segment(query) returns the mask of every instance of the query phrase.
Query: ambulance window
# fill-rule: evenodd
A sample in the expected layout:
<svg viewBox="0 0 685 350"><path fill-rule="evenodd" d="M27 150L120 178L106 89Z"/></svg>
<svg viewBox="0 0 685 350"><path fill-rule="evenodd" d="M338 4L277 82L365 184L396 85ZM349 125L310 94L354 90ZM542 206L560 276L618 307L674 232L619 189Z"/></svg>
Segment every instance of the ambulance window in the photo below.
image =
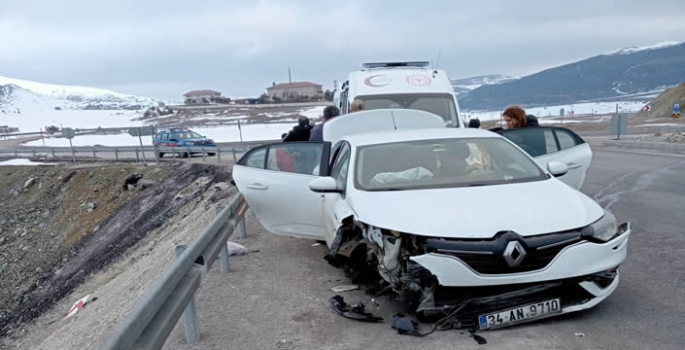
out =
<svg viewBox="0 0 685 350"><path fill-rule="evenodd" d="M420 110L435 114L442 117L447 125L457 127L459 123L453 95L436 93L438 94L391 94L375 95L357 96L356 98L363 100L365 103L365 109L370 110L377 109L400 108Z"/></svg>

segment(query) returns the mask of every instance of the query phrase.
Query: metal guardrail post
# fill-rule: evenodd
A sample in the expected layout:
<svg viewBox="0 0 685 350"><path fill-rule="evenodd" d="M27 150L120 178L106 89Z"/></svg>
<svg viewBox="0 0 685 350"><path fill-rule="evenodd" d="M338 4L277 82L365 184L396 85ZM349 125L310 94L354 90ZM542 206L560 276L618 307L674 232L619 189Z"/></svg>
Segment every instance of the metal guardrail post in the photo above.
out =
<svg viewBox="0 0 685 350"><path fill-rule="evenodd" d="M218 146L216 152L218 163L221 163L221 148L219 147Z"/></svg>
<svg viewBox="0 0 685 350"><path fill-rule="evenodd" d="M238 224L240 236L240 238L246 238L246 226L245 217L243 216L240 220L239 224Z"/></svg>
<svg viewBox="0 0 685 350"><path fill-rule="evenodd" d="M227 273L230 271L230 267L228 249L226 244L223 244L223 246L220 251L219 255L220 265L220 269L222 273ZM216 211L217 217L220 213L224 208L223 206L219 206L216 209Z"/></svg>
<svg viewBox="0 0 685 350"><path fill-rule="evenodd" d="M188 160L188 162L191 162L192 155L190 151L190 148L187 147L186 149L186 153Z"/></svg>
<svg viewBox="0 0 685 350"><path fill-rule="evenodd" d="M93 149L93 158L95 162L97 161L96 150L97 149Z"/></svg>
<svg viewBox="0 0 685 350"><path fill-rule="evenodd" d="M155 146L153 151L154 153L156 165L159 165L159 149Z"/></svg>
<svg viewBox="0 0 685 350"><path fill-rule="evenodd" d="M52 149L51 150L52 158L55 158L55 152L54 148Z"/></svg>
<svg viewBox="0 0 685 350"><path fill-rule="evenodd" d="M234 147L232 150L233 155L233 159L234 163L237 162L236 151Z"/></svg>
<svg viewBox="0 0 685 350"><path fill-rule="evenodd" d="M186 337L188 344L192 344L199 341L199 333L197 325L197 315L194 295L189 301L183 313ZM177 259L187 247L186 245L177 245L175 248L175 253Z"/></svg>
<svg viewBox="0 0 685 350"><path fill-rule="evenodd" d="M205 150L203 146L201 149L202 153L203 161L204 162L206 161L205 152Z"/></svg>
<svg viewBox="0 0 685 350"><path fill-rule="evenodd" d="M14 155L15 158L18 157L18 152L15 148Z"/></svg>
<svg viewBox="0 0 685 350"><path fill-rule="evenodd" d="M136 149L136 163L139 163L140 162L139 155L139 150Z"/></svg>
<svg viewBox="0 0 685 350"><path fill-rule="evenodd" d="M32 153L33 158L36 158L36 153L35 148Z"/></svg>
<svg viewBox="0 0 685 350"><path fill-rule="evenodd" d="M114 148L115 160L117 161L119 160L118 156L118 152L117 148Z"/></svg>

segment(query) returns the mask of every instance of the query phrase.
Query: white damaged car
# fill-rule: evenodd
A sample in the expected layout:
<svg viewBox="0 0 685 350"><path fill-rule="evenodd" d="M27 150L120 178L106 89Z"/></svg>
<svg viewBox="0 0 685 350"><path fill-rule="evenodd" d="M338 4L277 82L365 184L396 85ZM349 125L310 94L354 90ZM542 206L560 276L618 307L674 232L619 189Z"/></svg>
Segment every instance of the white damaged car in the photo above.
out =
<svg viewBox="0 0 685 350"><path fill-rule="evenodd" d="M234 182L263 226L271 233L325 241L330 249L325 259L333 265L344 268L350 277L368 283L376 282L379 290L394 291L423 318L451 316L462 326L485 330L590 308L607 298L619 285L618 268L626 257L630 228L628 223L618 224L616 218L579 190L592 157L589 146L576 134L564 128L544 127L507 130L502 135L485 130L444 128L444 122L435 115L418 111L375 110L340 117L325 124L323 142L277 143L256 147L244 155L233 168Z"/></svg>

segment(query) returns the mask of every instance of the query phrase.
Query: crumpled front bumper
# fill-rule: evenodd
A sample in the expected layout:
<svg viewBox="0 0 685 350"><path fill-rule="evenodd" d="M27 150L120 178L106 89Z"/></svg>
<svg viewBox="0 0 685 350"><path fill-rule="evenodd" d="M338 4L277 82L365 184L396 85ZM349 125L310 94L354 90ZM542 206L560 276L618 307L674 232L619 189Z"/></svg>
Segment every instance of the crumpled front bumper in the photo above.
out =
<svg viewBox="0 0 685 350"><path fill-rule="evenodd" d="M624 261L627 255L627 245L631 232L629 224L626 231L617 237L605 243L596 243L585 241L565 247L546 267L535 271L505 274L482 274L477 272L457 257L438 253L431 253L410 257L410 259L426 269L437 278L440 285L446 287L476 287L532 283L558 280L587 275L617 267Z"/></svg>

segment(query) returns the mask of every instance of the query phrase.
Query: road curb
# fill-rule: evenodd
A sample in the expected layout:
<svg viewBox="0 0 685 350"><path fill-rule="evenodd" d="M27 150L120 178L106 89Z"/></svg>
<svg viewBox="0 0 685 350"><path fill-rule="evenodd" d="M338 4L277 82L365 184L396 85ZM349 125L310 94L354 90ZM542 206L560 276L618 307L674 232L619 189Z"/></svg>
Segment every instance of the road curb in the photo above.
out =
<svg viewBox="0 0 685 350"><path fill-rule="evenodd" d="M685 144L680 144L664 142L642 142L634 141L612 140L605 140L603 145L607 147L612 147L628 149L648 150L664 152L664 153L685 154Z"/></svg>

